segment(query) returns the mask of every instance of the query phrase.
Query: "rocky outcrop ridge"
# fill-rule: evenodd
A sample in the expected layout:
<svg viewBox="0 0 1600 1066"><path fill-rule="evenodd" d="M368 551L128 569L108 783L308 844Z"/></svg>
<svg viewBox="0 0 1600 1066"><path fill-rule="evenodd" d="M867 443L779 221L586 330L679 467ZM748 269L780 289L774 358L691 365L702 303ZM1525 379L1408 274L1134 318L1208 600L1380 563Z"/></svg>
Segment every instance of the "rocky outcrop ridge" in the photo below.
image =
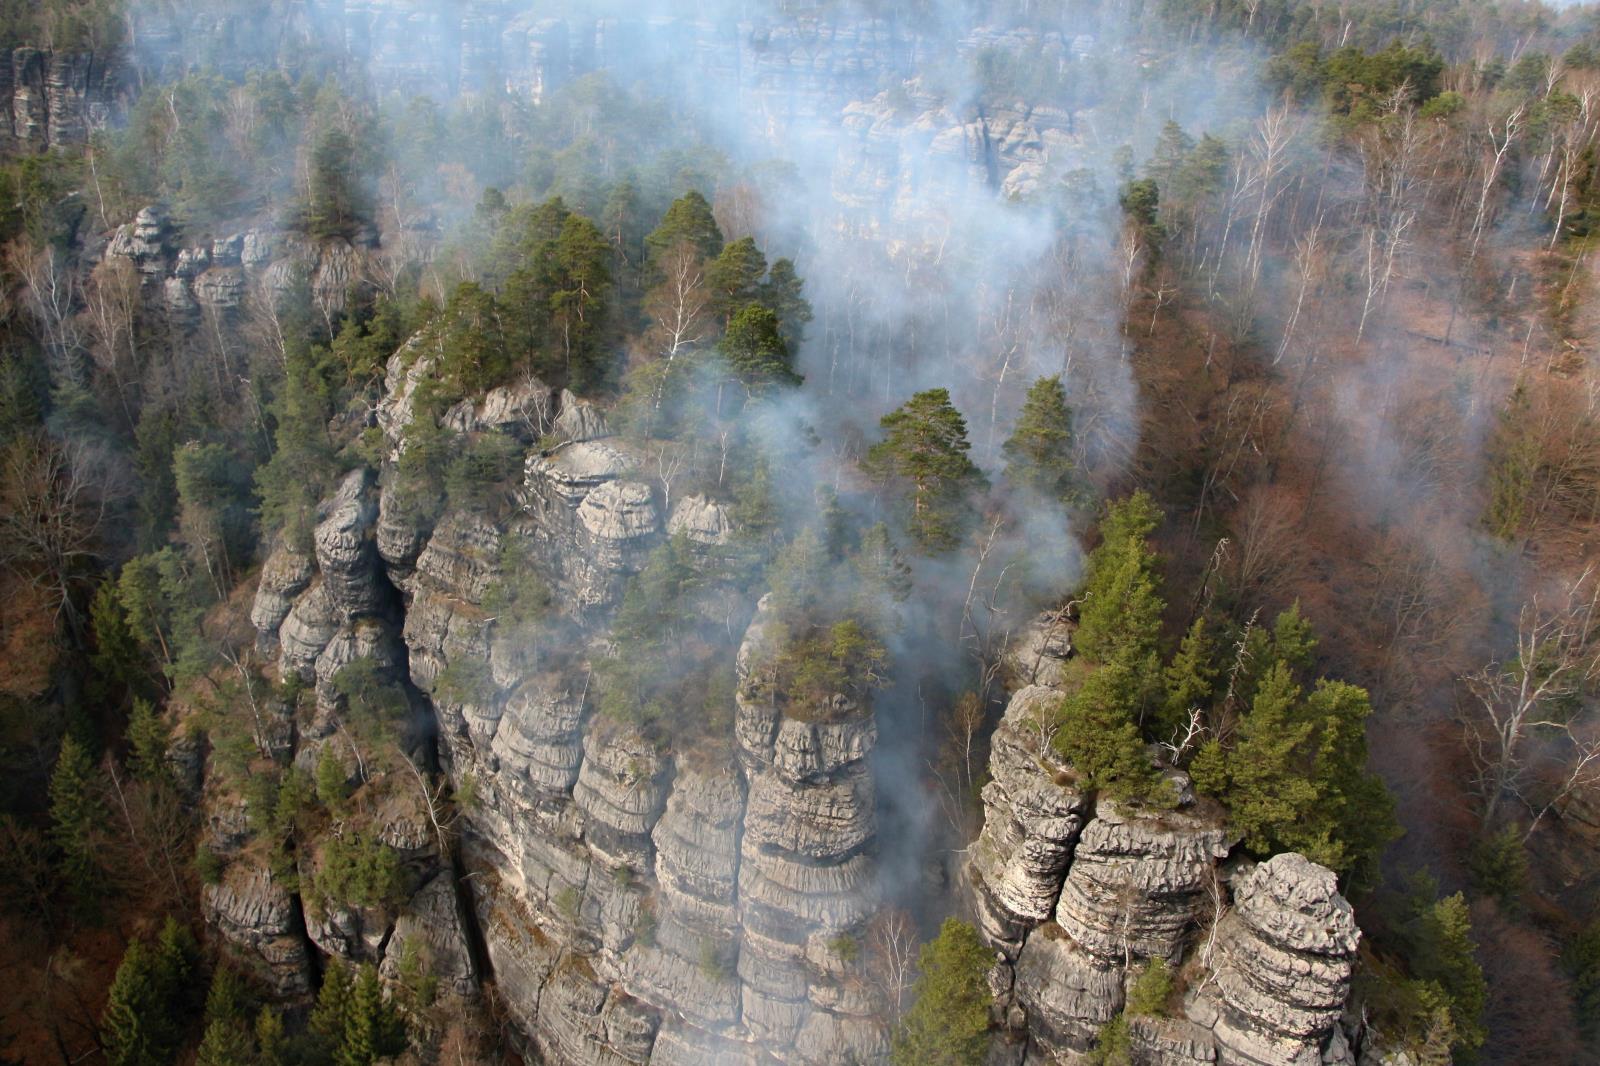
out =
<svg viewBox="0 0 1600 1066"><path fill-rule="evenodd" d="M343 309L348 293L362 282L376 234L358 234L354 240L317 240L267 227L250 228L186 246L161 205L148 205L140 210L133 221L112 231L103 254L109 259L129 262L152 290L156 290L166 311L181 321L191 320L203 310L225 315L240 308L253 290L274 298L293 289L303 278L318 306L332 313Z"/></svg>
<svg viewBox="0 0 1600 1066"><path fill-rule="evenodd" d="M252 615L283 671L317 682L319 715L338 711L337 670L359 658L406 675L435 721L439 763L459 785L472 780L477 800L462 821L461 853L471 917L503 1003L545 1061L564 1063L873 1061L887 1052L886 1034L856 946L875 907L876 796L866 761L877 736L871 711L840 696L815 709L789 707L769 688L770 622L758 611L739 652L737 693L720 754L665 750L657 739L594 712L592 663L609 652L605 627L626 580L670 531L705 551L727 542L735 530L723 503L691 494L665 508L630 445L610 436L598 410L531 380L445 411L440 420L456 433L502 432L522 441L528 456L512 508L498 517L456 510L420 524L393 505L382 478L357 470L322 507L309 552L278 545L264 570ZM385 908L307 907L307 937L322 953L375 961L392 972L404 938L421 938L450 980L466 986L477 973L442 886L449 877L426 848L406 860L415 882L406 903ZM431 361L424 337L396 354L376 417L396 457L417 411L411 400ZM507 566L529 566L552 592L557 609L532 628L512 626L485 607L500 588L520 577ZM339 739L311 722L300 730L297 763ZM318 859L306 857L301 881L314 884Z"/></svg>
<svg viewBox="0 0 1600 1066"><path fill-rule="evenodd" d="M1061 692L1035 683L1015 692L993 737L983 830L966 869L978 925L998 953L999 1013L1009 1028L1000 1045L1033 1061L1044 1055L1065 1061L1092 1048L1101 1029L1123 1011L1127 984L1151 959L1169 963L1185 988L1181 1009L1170 1017L1140 1016L1129 1020L1136 1061L1161 1066L1211 1062L1244 1066L1293 1066L1354 1061L1338 1022L1349 992L1359 933L1331 871L1290 853L1257 866L1230 861L1231 839L1217 813L1191 800L1174 810L1128 808L1082 794L1049 745L1049 721ZM1056 677L1070 642L1048 640L1042 633L1023 636L1025 677Z"/></svg>

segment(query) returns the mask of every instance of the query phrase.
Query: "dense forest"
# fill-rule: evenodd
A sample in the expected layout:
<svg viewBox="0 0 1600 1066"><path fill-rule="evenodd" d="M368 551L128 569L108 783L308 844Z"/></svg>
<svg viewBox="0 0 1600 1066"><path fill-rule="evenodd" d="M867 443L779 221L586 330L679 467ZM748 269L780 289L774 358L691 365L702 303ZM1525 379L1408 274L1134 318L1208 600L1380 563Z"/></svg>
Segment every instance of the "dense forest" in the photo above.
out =
<svg viewBox="0 0 1600 1066"><path fill-rule="evenodd" d="M1211 0L791 3L638 11L546 1L396 15L274 0L0 0L0 571L0 945L17 986L0 1014L0 1062L252 1064L725 1061L1156 1062L1150 1026L1202 1019L1215 940L1257 876L1290 852L1330 871L1360 933L1326 1027L1298 1033L1351 1063L1591 1062L1600 1057L1600 397L1600 274L1600 10L1509 0ZM1131 947L1127 902L1111 1005L1077 1032L1009 1018L994 975L1063 932L1066 897L1012 931L984 922L982 872L1017 738L1030 769L1080 807L1039 805L1056 823L1122 820L1211 842L1171 951ZM801 997L878 1035L816 1048L758 1028L753 961L784 941L826 980ZM865 873L785 928L752 870L757 850ZM742 1003L714 1024L718 1053L668 1051L673 995ZM511 936L554 958L537 985L599 989L593 1004L520 1003ZM745 869L678 869L666 839L693 811L693 851L726 841ZM604 1053L562 1045L559 1012L603 1018ZM759 810L803 805L836 854ZM653 1005L642 1053L614 1033L636 1000ZM670 897L724 879L731 887L689 921Z"/></svg>

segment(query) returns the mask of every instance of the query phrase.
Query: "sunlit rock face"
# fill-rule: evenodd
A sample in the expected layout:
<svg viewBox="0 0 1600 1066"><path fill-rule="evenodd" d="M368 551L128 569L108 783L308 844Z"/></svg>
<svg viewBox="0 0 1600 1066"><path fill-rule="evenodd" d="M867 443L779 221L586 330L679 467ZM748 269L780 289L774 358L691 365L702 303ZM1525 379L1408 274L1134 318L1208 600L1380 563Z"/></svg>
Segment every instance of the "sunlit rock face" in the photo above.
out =
<svg viewBox="0 0 1600 1066"><path fill-rule="evenodd" d="M1026 684L1014 693L992 740L989 783L983 789L984 825L967 862L966 881L979 928L997 951L997 1016L1006 1022L995 1053L1007 1060L1068 1061L1092 1049L1101 1029L1123 1012L1129 983L1155 959L1182 976L1166 1015L1129 1018L1135 1061L1165 1066L1207 1062L1251 1066L1309 1066L1354 1060L1339 1023L1349 992L1360 932L1330 870L1290 853L1258 865L1229 859L1234 841L1217 812L1189 800L1172 810L1139 809L1084 795L1049 743L1049 724L1062 695L1058 685L1071 641L1054 638L1052 619L1023 632L1008 660L1014 677L1052 682Z"/></svg>
<svg viewBox="0 0 1600 1066"><path fill-rule="evenodd" d="M316 687L316 717L300 724L285 758L313 770L326 749L350 757L332 724L341 707L340 671L358 660L409 682L429 723L441 768L476 797L461 822L460 872L442 864L422 809L395 807L386 840L405 857L406 898L377 907L307 901L296 931L302 952L373 962L392 975L399 964L395 940L423 943L451 986L470 991L480 971L475 942L512 1019L546 1062L823 1062L880 1061L888 1047L882 1006L857 947L877 906L877 796L867 761L878 736L872 710L839 694L801 707L771 687L774 624L757 609L739 649L725 736L679 749L596 712L592 665L609 650L610 620L625 581L669 535L681 535L694 552L711 553L737 533L725 503L699 494L667 502L645 476L635 446L608 435L601 413L572 397L529 386L520 393L461 404L441 414L461 432L517 432L518 411L536 407L549 430L527 440L520 484L497 515L458 509L418 522L390 499L393 470L354 471L323 504L309 545L277 544L263 569L251 615L280 672ZM507 625L487 607L510 566L531 567L550 595L559 638L548 647ZM210 910L223 937L277 966L286 989L295 973L276 911L264 918L220 895ZM412 344L394 356L376 416L394 457L401 452L425 353ZM300 883L315 885L324 859L313 849L301 859Z"/></svg>

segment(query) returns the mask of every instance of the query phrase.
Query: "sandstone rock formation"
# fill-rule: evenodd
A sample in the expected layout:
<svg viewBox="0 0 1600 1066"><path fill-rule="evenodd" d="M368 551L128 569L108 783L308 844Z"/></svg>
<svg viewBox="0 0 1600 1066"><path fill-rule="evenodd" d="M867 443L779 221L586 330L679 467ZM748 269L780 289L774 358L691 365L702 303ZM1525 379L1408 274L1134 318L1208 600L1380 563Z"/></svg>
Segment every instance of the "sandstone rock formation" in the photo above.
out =
<svg viewBox="0 0 1600 1066"><path fill-rule="evenodd" d="M1061 691L1034 683L1015 692L993 737L983 829L966 870L979 927L998 953L998 1012L1011 1030L998 1040L997 1055L1020 1046L1031 1060L1069 1060L1092 1049L1101 1029L1123 1010L1127 984L1149 960L1164 960L1188 982L1181 1013L1171 1017L1139 1016L1129 1020L1136 1061L1161 1066L1211 1062L1244 1066L1300 1066L1352 1060L1339 1021L1349 990L1359 932L1332 872L1292 853L1251 868L1229 863L1233 841L1216 812L1191 801L1175 810L1138 809L1084 796L1048 744L1048 720ZM1039 668L1051 658L1039 635L1025 634L1019 643L1026 676L1060 676Z"/></svg>

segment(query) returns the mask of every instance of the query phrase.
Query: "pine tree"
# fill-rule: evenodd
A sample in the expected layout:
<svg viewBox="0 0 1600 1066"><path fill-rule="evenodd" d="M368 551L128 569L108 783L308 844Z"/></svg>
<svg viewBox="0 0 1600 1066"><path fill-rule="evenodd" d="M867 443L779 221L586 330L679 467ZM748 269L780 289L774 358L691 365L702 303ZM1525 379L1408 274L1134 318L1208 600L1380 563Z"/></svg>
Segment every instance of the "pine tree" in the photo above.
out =
<svg viewBox="0 0 1600 1066"><path fill-rule="evenodd" d="M782 337L778 318L769 308L756 304L747 304L734 315L717 347L734 374L752 395L758 394L775 385L799 385L803 379L792 367L792 355Z"/></svg>
<svg viewBox="0 0 1600 1066"><path fill-rule="evenodd" d="M1006 459L1005 476L1008 482L1042 499L1057 501L1067 506L1080 505L1085 494L1074 455L1072 417L1060 376L1039 378L1030 388L1012 434L1001 448Z"/></svg>
<svg viewBox="0 0 1600 1066"><path fill-rule="evenodd" d="M914 1000L894 1041L890 1057L895 1066L975 1066L982 1062L987 1042L990 996L986 978L993 960L972 925L955 918L946 918L937 937L923 946L919 955L920 974L913 989Z"/></svg>
<svg viewBox="0 0 1600 1066"><path fill-rule="evenodd" d="M1159 560L1146 541L1159 522L1160 514L1146 494L1140 492L1111 505L1101 525L1102 542L1088 558L1078 629L1073 638L1078 649L1089 659L1103 663L1119 657L1129 664L1141 662L1154 652L1160 639L1161 618L1165 605L1160 595Z"/></svg>
<svg viewBox="0 0 1600 1066"><path fill-rule="evenodd" d="M52 841L60 851L62 877L76 905L84 914L92 914L104 892L104 871L100 861L97 837L108 816L98 793L99 784L89 755L77 740L69 735L63 738L58 758L49 786Z"/></svg>
<svg viewBox="0 0 1600 1066"><path fill-rule="evenodd" d="M710 205L699 191L691 190L671 204L658 227L644 239L652 264L659 264L665 255L680 244L686 244L694 248L702 258L709 261L717 256L723 249L723 236L713 216Z"/></svg>
<svg viewBox="0 0 1600 1066"><path fill-rule="evenodd" d="M712 310L726 325L730 325L735 314L760 296L762 278L767 272L767 262L752 237L745 237L726 245L706 269L706 280L712 294ZM768 307L774 314L775 321L779 319L777 308Z"/></svg>
<svg viewBox="0 0 1600 1066"><path fill-rule="evenodd" d="M919 393L879 421L886 438L870 448L865 465L876 477L899 484L907 512L907 528L921 550L931 554L952 550L959 542L972 515L972 494L984 488L988 481L966 455L970 448L964 419L951 403L947 389L933 389Z"/></svg>
<svg viewBox="0 0 1600 1066"><path fill-rule="evenodd" d="M787 258L780 258L771 265L766 281L760 286L759 301L778 316L783 340L791 352L799 352L803 341L805 326L813 319L813 309L803 295L803 282L796 272L793 262Z"/></svg>
<svg viewBox="0 0 1600 1066"><path fill-rule="evenodd" d="M362 180L362 146L348 131L331 127L323 131L314 144L310 160L307 191L303 207L303 223L307 231L318 237L352 236L370 214L371 208Z"/></svg>
<svg viewBox="0 0 1600 1066"><path fill-rule="evenodd" d="M573 214L564 223L554 249L555 279L550 298L552 324L557 335L570 385L577 392L590 392L605 383L609 368L603 343L609 323L609 295L613 284L609 263L611 250L600 230L586 218Z"/></svg>

